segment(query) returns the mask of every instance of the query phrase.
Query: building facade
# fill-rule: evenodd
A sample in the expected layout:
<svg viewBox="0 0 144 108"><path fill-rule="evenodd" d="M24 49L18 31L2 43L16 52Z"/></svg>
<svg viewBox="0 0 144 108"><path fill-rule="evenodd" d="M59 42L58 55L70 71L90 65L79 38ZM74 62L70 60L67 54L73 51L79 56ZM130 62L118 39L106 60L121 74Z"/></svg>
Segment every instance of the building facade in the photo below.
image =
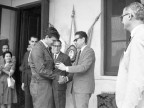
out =
<svg viewBox="0 0 144 108"><path fill-rule="evenodd" d="M126 47L128 42L129 37L129 33L124 30L123 31L123 26L121 23L120 16L125 5L138 0L49 0L49 23L50 23L56 27L60 34L64 42L68 42L69 38L70 38L71 20L72 20L71 16L73 8L74 6L75 12L75 18L76 30L79 31L84 31L88 32L88 31L95 20L95 19L101 12L101 16L95 24L93 28L91 47L94 49L96 58L95 69L95 91L90 100L89 107L90 108L97 108L97 95L101 94L102 93L114 93L115 91L115 87L119 62L119 60L123 51ZM15 12L6 9L2 9L1 16L1 26L0 30L1 36L0 34L0 39L3 39L8 38L10 41L10 46L12 51L15 52L15 42L14 37L15 39L15 34L16 28L15 30L16 22L15 17ZM41 3L41 0L0 0L0 4L12 7L17 8L28 5L37 3ZM73 108L72 102L70 97L67 101L66 108ZM71 96L68 93L67 96Z"/></svg>

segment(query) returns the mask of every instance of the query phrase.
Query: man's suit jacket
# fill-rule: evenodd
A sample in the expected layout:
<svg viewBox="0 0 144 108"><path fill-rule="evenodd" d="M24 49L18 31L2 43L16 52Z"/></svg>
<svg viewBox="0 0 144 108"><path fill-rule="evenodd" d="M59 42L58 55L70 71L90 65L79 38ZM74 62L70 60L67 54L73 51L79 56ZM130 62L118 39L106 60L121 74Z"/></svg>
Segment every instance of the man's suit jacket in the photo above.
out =
<svg viewBox="0 0 144 108"><path fill-rule="evenodd" d="M24 55L23 61L22 62L22 66L21 64L20 69L22 72L22 83L24 83L25 87L28 86L29 86L31 79L31 71L30 67L28 63L28 59L30 51L27 51Z"/></svg>
<svg viewBox="0 0 144 108"><path fill-rule="evenodd" d="M74 73L73 80L73 91L77 93L93 93L95 88L94 70L95 64L95 54L92 48L91 48L87 46L86 46L82 52L81 52L78 62L79 63L74 66L70 66L69 68L69 72Z"/></svg>
<svg viewBox="0 0 144 108"><path fill-rule="evenodd" d="M30 91L32 96L33 104L34 108L53 108L53 102L52 85L52 80L50 80L54 77L52 76L53 72L54 64L52 56L48 48L46 48L46 47L42 41L39 41L33 48L30 54L29 62L31 69L32 74L30 86Z"/></svg>
<svg viewBox="0 0 144 108"><path fill-rule="evenodd" d="M44 45L40 40L34 47L31 52L30 57L30 61L29 61L32 73L32 79L35 79L39 81L48 80L52 79L53 77L52 75L53 71L52 71L54 68L54 63L52 55L48 48L47 49L45 45L44 47Z"/></svg>
<svg viewBox="0 0 144 108"><path fill-rule="evenodd" d="M30 65L29 67L28 60L30 52L29 49L24 55L22 63L20 67L20 69L22 73L22 83L24 83L24 87L25 97L25 108L33 108L33 104L32 99L30 92L30 88L31 76L32 75L31 72Z"/></svg>
<svg viewBox="0 0 144 108"><path fill-rule="evenodd" d="M141 100L144 94L143 95L144 87L144 24L141 25L137 27L139 28L135 28L135 31L132 36L132 39L127 49L124 53L122 57L121 58L119 66L117 81L116 86L116 101L118 108L136 108L136 107L136 105L138 105L140 100ZM141 108L143 107L138 107L137 108ZM144 99L143 100L144 102Z"/></svg>
<svg viewBox="0 0 144 108"><path fill-rule="evenodd" d="M74 74L69 74L65 72L67 71L62 71L56 68L55 69L53 74L56 76L55 79L54 79L52 84L54 89L59 90L66 90L67 84L66 83L62 84L60 84L58 83L59 75L63 76L67 76L70 82L72 79L72 75ZM69 56L61 52L60 52L57 58L57 59L54 60L55 63L60 62L64 63L66 66L71 66L71 61Z"/></svg>

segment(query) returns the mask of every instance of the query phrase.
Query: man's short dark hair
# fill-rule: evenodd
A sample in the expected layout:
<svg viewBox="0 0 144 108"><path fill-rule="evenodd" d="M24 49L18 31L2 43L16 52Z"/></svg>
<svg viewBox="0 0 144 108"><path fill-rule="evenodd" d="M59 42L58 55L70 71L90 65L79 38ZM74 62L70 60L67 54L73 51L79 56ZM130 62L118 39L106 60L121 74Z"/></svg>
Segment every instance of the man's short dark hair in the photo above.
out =
<svg viewBox="0 0 144 108"><path fill-rule="evenodd" d="M61 38L60 37L60 36L57 30L55 30L57 29L53 27L49 27L44 34L46 36L47 34L49 38L54 37L57 39Z"/></svg>
<svg viewBox="0 0 144 108"><path fill-rule="evenodd" d="M61 46L62 44L63 43L59 40L55 40L53 43L54 45L55 42L59 42Z"/></svg>
<svg viewBox="0 0 144 108"><path fill-rule="evenodd" d="M30 36L29 39L30 41L31 39L32 38L37 38L38 41L38 37L33 35L34 36Z"/></svg>
<svg viewBox="0 0 144 108"><path fill-rule="evenodd" d="M86 33L87 32L82 31L78 31L75 33L75 35L79 35L79 38L85 38L85 43L87 43L88 37Z"/></svg>

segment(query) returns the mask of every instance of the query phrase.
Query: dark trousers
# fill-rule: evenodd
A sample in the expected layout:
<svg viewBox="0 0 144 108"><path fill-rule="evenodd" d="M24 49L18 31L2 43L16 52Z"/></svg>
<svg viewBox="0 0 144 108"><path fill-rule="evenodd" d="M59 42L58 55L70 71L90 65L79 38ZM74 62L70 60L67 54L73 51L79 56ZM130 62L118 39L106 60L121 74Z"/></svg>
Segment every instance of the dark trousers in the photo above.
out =
<svg viewBox="0 0 144 108"><path fill-rule="evenodd" d="M66 102L66 90L59 90L53 89L54 99L55 108L65 108Z"/></svg>
<svg viewBox="0 0 144 108"><path fill-rule="evenodd" d="M30 91L30 87L31 75L31 71L32 70L28 69L25 71L24 78L24 83L25 87L24 85L25 92L24 90L25 94L25 108L33 108L32 95L31 97Z"/></svg>
<svg viewBox="0 0 144 108"><path fill-rule="evenodd" d="M32 97L30 93L30 89L29 86L26 86L25 89L25 108L33 108Z"/></svg>
<svg viewBox="0 0 144 108"><path fill-rule="evenodd" d="M45 82L41 81L43 82L38 82L34 80L31 80L30 87L30 92L32 96L33 103L33 107L36 108L51 108L55 107L53 105L53 100L52 87L50 82L48 81L43 81Z"/></svg>

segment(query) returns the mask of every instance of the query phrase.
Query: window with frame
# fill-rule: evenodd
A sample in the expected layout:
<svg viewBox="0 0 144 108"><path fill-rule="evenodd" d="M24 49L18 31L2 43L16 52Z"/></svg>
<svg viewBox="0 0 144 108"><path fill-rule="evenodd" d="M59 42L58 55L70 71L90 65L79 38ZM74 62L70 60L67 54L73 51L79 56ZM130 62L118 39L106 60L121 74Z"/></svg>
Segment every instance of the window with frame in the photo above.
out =
<svg viewBox="0 0 144 108"><path fill-rule="evenodd" d="M104 75L107 76L117 76L119 64L120 59L123 52L127 46L130 34L130 33L125 31L122 23L121 22L120 17L123 11L123 8L128 4L132 2L132 0L103 0L104 14Z"/></svg>

